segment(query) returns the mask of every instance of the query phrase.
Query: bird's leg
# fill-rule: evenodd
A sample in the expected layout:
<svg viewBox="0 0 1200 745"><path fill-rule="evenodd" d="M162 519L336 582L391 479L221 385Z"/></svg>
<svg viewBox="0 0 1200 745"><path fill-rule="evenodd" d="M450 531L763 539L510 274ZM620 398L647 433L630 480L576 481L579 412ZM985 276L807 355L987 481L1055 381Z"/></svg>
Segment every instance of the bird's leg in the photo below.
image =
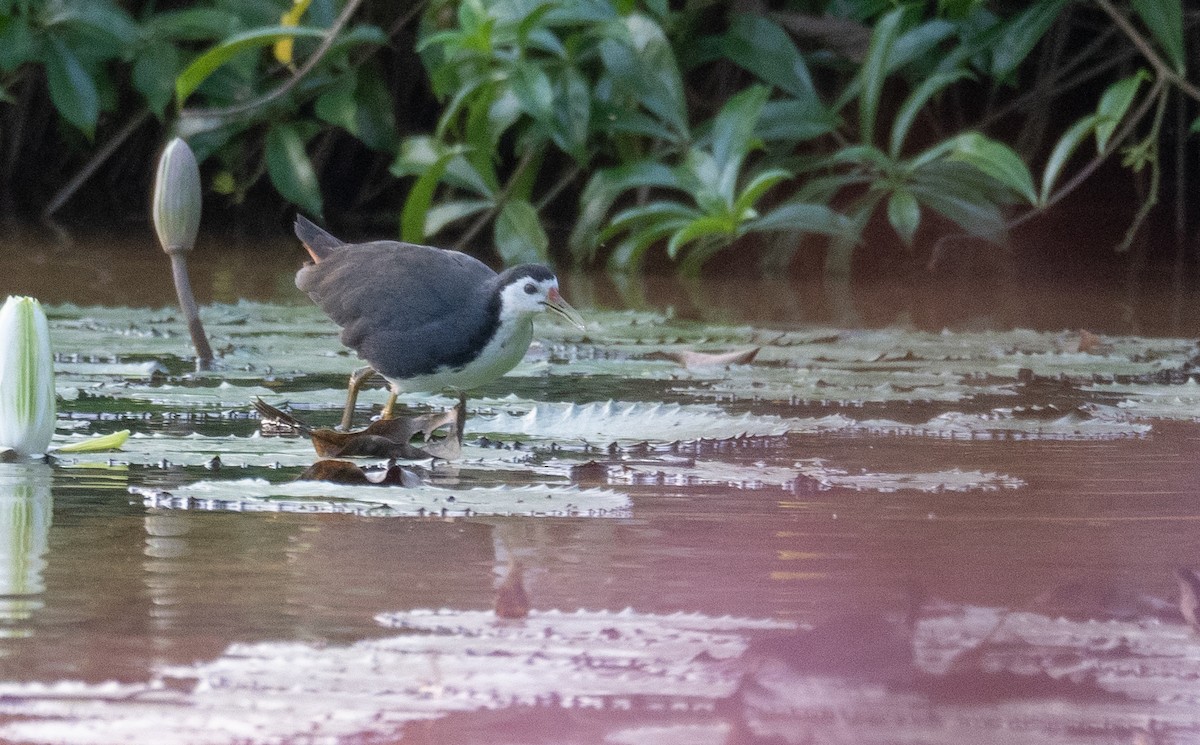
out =
<svg viewBox="0 0 1200 745"><path fill-rule="evenodd" d="M384 406L380 416L381 419L389 419L393 418L393 410L398 397L398 392L394 389L389 391L389 396Z"/></svg>
<svg viewBox="0 0 1200 745"><path fill-rule="evenodd" d="M353 371L349 377L348 392L340 427L344 431L350 431L352 424L355 407L359 390L375 371L371 366L364 366Z"/></svg>
<svg viewBox="0 0 1200 745"><path fill-rule="evenodd" d="M466 411L467 393L459 391L459 403L456 408L456 429L458 442L460 446L463 441L466 417L467 415Z"/></svg>

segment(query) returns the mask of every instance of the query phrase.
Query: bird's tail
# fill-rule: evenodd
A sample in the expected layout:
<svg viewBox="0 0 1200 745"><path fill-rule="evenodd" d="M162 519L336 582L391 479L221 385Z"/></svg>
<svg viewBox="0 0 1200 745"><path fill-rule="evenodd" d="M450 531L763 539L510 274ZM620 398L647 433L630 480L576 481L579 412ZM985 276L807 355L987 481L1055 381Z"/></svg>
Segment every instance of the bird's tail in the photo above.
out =
<svg viewBox="0 0 1200 745"><path fill-rule="evenodd" d="M294 225L294 231L314 261L318 263L325 258L333 251L346 244L306 218L298 213Z"/></svg>

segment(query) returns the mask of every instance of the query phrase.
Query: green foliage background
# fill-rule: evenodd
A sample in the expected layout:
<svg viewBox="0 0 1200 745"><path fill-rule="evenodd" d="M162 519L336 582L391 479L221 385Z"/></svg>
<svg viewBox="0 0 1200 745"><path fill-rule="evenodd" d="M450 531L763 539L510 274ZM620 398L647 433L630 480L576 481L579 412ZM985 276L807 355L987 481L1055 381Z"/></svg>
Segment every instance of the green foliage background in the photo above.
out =
<svg viewBox="0 0 1200 745"><path fill-rule="evenodd" d="M505 263L550 259L635 271L654 261L694 274L718 254L778 271L804 251L820 252L826 273L846 273L869 225L883 225L919 259L958 235L1002 245L1012 227L1045 212L1118 153L1145 197L1120 248L1127 247L1159 197L1165 160L1181 225L1189 216L1182 195L1198 176L1189 161L1200 95L1187 74L1196 67L1195 16L1178 0L1046 0L1042 2L813 0L770 5L650 0L440 0L404 6L358 0L220 0L176 6L103 0L0 0L0 180L4 212L85 210L85 200L102 213L143 205L157 150L174 133L186 138L202 162L209 205L296 208L314 217L390 226L405 240L497 252Z"/></svg>

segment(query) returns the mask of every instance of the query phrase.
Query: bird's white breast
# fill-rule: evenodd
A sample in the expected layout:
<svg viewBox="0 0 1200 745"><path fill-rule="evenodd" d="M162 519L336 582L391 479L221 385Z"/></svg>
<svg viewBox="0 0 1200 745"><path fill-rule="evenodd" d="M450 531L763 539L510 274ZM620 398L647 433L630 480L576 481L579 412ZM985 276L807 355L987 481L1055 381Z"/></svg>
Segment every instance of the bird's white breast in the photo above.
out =
<svg viewBox="0 0 1200 745"><path fill-rule="evenodd" d="M395 390L414 392L436 392L448 388L463 391L473 390L507 373L522 360L532 340L533 334L533 318L527 314L515 317L502 318L495 334L473 360L460 368L443 367L433 374L398 380L390 380Z"/></svg>

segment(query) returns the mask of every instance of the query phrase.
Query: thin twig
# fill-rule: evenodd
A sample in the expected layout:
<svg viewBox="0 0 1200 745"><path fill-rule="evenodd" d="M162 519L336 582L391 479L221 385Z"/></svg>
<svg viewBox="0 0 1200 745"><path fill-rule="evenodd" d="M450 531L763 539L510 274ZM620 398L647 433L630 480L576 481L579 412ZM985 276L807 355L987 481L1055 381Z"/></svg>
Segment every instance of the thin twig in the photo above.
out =
<svg viewBox="0 0 1200 745"><path fill-rule="evenodd" d="M149 108L143 108L126 122L124 126L111 138L101 146L76 174L62 187L57 191L42 212L42 218L47 219L57 212L99 168L142 124L150 114Z"/></svg>
<svg viewBox="0 0 1200 745"><path fill-rule="evenodd" d="M1066 183L1052 194L1043 205L1011 220L1005 225L1009 229L1015 228L1035 216L1047 211L1080 185L1095 172L1135 129L1138 123L1162 94L1166 82L1161 78L1157 78L1149 94L1134 113L1127 119L1126 123L1117 135L1111 138L1105 151L1098 154Z"/></svg>
<svg viewBox="0 0 1200 745"><path fill-rule="evenodd" d="M311 72L332 47L337 36L361 4L363 0L349 0L342 12L328 29L317 48L294 74L274 89L262 95L248 101L228 107L214 108L189 108L180 112L180 118L194 117L199 118L226 118L240 115L257 109L272 102L285 95L301 81L307 74Z"/></svg>
<svg viewBox="0 0 1200 745"><path fill-rule="evenodd" d="M1124 253L1132 244L1138 230L1144 222L1150 211L1158 202L1161 179L1161 167L1159 141L1162 124L1168 100L1168 91L1164 90L1159 94L1157 110L1148 136L1154 144L1154 155L1151 161L1150 185L1146 196L1143 200L1133 220L1130 224L1123 239L1115 248L1116 253Z"/></svg>
<svg viewBox="0 0 1200 745"><path fill-rule="evenodd" d="M1111 36L1117 32L1110 28L1059 69L1053 72L1046 98L1052 99L1123 63L1127 58L1133 56L1136 52L1126 47L1119 53L1106 57L1101 64L1091 64L1071 77L1064 80L1064 76L1073 71L1094 55ZM985 132L990 125L1016 111L1031 105L1039 91L1035 90L1017 97L986 115L976 127Z"/></svg>
<svg viewBox="0 0 1200 745"><path fill-rule="evenodd" d="M540 212L553 201L563 189L575 180L583 171L582 167L576 164L565 171L559 179L539 200L535 206L535 210Z"/></svg>
<svg viewBox="0 0 1200 745"><path fill-rule="evenodd" d="M531 147L524 155L490 208L480 215L455 244L454 250L462 251L475 237L501 210L508 200L516 186L518 180L534 158L536 151Z"/></svg>
<svg viewBox="0 0 1200 745"><path fill-rule="evenodd" d="M1200 101L1200 89L1190 83L1162 59L1150 43L1133 25L1126 16L1118 11L1109 0L1096 0L1097 4L1112 18L1114 22L1130 39L1138 48L1160 75L1195 100Z"/></svg>

